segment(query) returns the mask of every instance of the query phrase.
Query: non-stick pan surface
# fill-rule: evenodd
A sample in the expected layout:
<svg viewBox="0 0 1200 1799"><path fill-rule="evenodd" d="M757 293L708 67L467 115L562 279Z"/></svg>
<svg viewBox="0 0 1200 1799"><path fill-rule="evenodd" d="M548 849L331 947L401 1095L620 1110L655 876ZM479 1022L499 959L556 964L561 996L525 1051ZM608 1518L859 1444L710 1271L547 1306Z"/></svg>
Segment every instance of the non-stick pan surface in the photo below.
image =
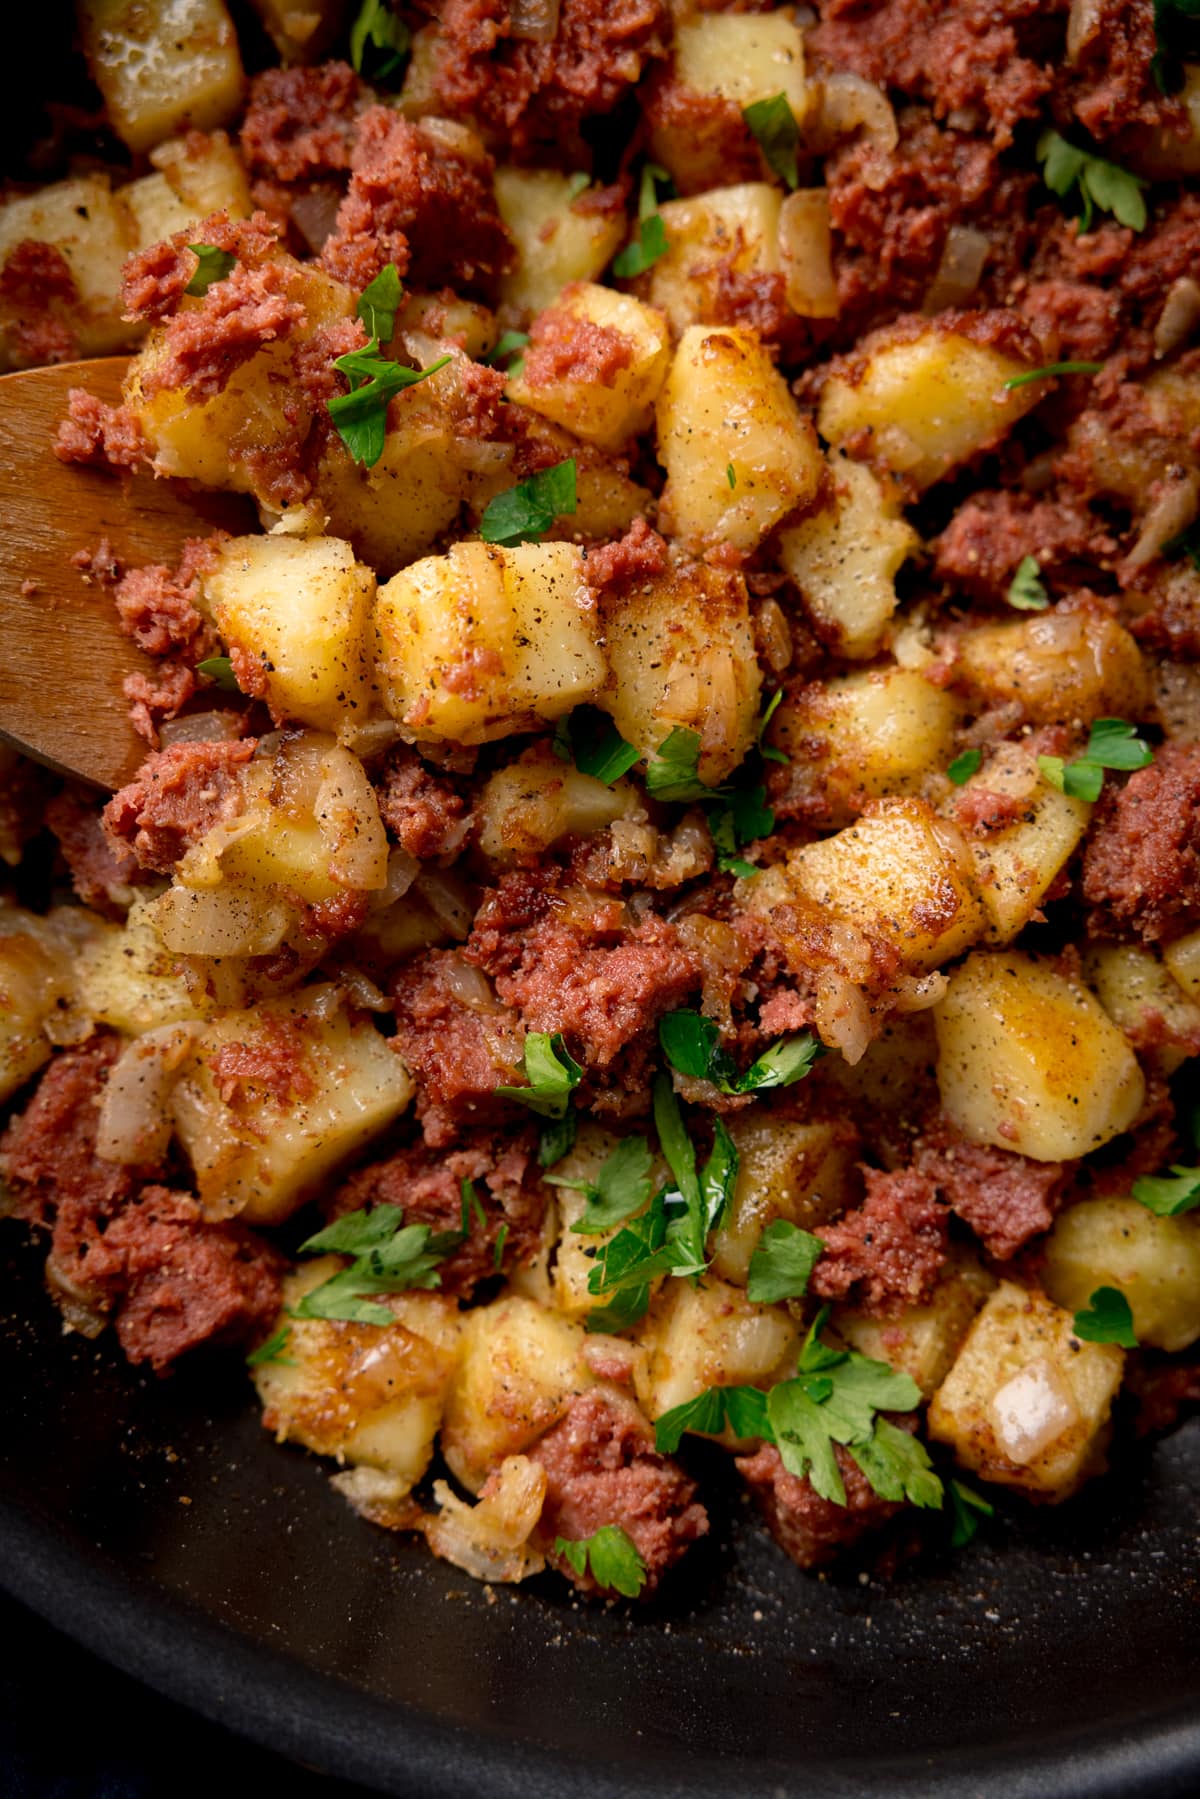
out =
<svg viewBox="0 0 1200 1799"><path fill-rule="evenodd" d="M38 1280L36 1257L12 1252L20 1233L9 1228L0 1276L4 1310L0 1391L0 1582L63 1629L160 1690L309 1765L415 1799L664 1797L921 1795L923 1799L1152 1799L1200 1792L1200 1424L1133 1458L1072 1508L1034 1513L1013 1508L967 1551L935 1553L885 1579L804 1576L784 1559L732 1491L710 1539L653 1608L577 1606L551 1581L488 1591L428 1556L423 1547L361 1523L331 1490L318 1462L266 1439L239 1366L212 1362L163 1382L131 1373L108 1343L63 1336Z"/></svg>

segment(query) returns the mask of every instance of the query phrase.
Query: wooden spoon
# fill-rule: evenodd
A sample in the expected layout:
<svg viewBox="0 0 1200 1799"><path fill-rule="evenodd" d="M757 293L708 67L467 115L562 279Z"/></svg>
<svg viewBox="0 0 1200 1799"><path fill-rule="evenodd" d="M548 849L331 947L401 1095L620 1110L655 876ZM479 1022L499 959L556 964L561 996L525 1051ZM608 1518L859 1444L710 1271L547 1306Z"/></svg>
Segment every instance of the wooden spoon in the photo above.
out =
<svg viewBox="0 0 1200 1799"><path fill-rule="evenodd" d="M185 537L206 535L219 527L238 533L254 528L253 510L241 496L189 492L180 484L141 472L125 477L59 461L53 447L71 387L82 387L111 405L120 401L126 358L108 358L53 366L0 378L0 738L51 767L111 790L128 780L149 748L132 730L121 683L133 671L153 672L155 665L121 632L110 594L72 565L71 556L80 549L94 550L105 537L122 566L177 562Z"/></svg>

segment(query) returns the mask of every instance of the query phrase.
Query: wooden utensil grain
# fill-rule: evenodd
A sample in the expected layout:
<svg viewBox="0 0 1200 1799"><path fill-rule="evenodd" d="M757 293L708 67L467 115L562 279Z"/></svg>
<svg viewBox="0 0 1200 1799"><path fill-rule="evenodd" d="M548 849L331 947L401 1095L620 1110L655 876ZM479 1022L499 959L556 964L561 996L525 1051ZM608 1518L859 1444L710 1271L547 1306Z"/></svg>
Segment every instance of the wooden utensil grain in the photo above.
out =
<svg viewBox="0 0 1200 1799"><path fill-rule="evenodd" d="M237 532L253 528L252 509L239 496L190 493L181 485L142 473L124 477L59 461L53 447L71 387L82 387L110 404L118 402L126 359L110 358L43 368L0 378L0 738L51 766L102 787L115 789L131 776L149 746L132 731L122 687L126 675L156 667L120 630L110 594L71 564L78 549L94 550L105 537L122 566L177 562L184 539L222 528Z"/></svg>

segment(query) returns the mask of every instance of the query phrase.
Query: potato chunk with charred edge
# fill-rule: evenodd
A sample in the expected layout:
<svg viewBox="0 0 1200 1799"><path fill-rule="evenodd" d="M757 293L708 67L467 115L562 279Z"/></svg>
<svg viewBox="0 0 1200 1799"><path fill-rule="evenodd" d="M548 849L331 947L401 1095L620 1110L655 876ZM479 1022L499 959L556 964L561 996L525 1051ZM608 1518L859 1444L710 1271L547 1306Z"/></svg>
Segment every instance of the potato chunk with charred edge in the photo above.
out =
<svg viewBox="0 0 1200 1799"><path fill-rule="evenodd" d="M243 75L236 32L223 0L82 0L78 8L79 32L92 75L101 93L110 123L131 150L144 151L168 136L188 128L206 129L226 123L235 113L242 99Z"/></svg>

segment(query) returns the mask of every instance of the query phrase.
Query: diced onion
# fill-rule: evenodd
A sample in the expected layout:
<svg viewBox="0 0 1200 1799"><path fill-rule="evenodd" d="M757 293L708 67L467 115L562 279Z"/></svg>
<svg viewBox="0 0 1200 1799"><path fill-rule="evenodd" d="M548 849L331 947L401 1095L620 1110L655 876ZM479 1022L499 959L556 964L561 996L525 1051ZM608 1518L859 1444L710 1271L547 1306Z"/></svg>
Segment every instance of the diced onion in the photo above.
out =
<svg viewBox="0 0 1200 1799"><path fill-rule="evenodd" d="M314 255L319 255L326 241L332 234L336 225L336 218L342 196L340 190L332 185L318 185L307 192L301 192L289 201L289 215Z"/></svg>
<svg viewBox="0 0 1200 1799"><path fill-rule="evenodd" d="M1145 515L1138 538L1124 562L1124 569L1131 572L1143 566L1160 554L1164 545L1187 528L1195 518L1200 507L1200 490L1195 476L1180 471L1179 478L1165 482L1152 501Z"/></svg>
<svg viewBox="0 0 1200 1799"><path fill-rule="evenodd" d="M459 1002L469 1010L480 1012L494 1011L496 1007L495 995L487 978L480 969L463 961L457 955L447 956L442 966L442 974L446 984Z"/></svg>
<svg viewBox="0 0 1200 1799"><path fill-rule="evenodd" d="M473 1507L457 1497L443 1480L434 1482L433 1492L440 1511L424 1520L424 1534L433 1552L477 1579L493 1582L517 1582L544 1569L544 1556L527 1541L539 1522L548 1480L543 1466L520 1455L507 1457L494 1477L494 1489Z"/></svg>
<svg viewBox="0 0 1200 1799"><path fill-rule="evenodd" d="M95 1151L102 1159L126 1165L149 1165L159 1160L169 1144L172 1123L168 1105L171 1089L201 1027L198 1022L180 1022L156 1028L131 1041L110 1071L100 1105Z"/></svg>
<svg viewBox="0 0 1200 1799"><path fill-rule="evenodd" d="M364 972L352 965L343 965L338 971L339 984L352 1004L361 1010L383 1012L390 1010L390 1002L375 983Z"/></svg>
<svg viewBox="0 0 1200 1799"><path fill-rule="evenodd" d="M788 306L801 317L834 318L839 312L838 290L832 267L832 245L827 191L823 188L802 189L788 195L781 206L778 240Z"/></svg>
<svg viewBox="0 0 1200 1799"><path fill-rule="evenodd" d="M990 1408L993 1430L1002 1453L1012 1462L1026 1466L1079 1421L1079 1410L1073 1392L1054 1364L1045 1358L1037 1358L1024 1366L994 1393Z"/></svg>
<svg viewBox="0 0 1200 1799"><path fill-rule="evenodd" d="M512 36L544 43L552 42L558 30L560 8L559 0L510 0L508 11L509 30Z"/></svg>
<svg viewBox="0 0 1200 1799"><path fill-rule="evenodd" d="M372 896L370 904L372 911L382 910L394 904L408 892L419 874L421 865L411 854L395 846L389 853L386 878L382 889Z"/></svg>
<svg viewBox="0 0 1200 1799"><path fill-rule="evenodd" d="M179 743L233 741L240 735L240 719L237 713L231 710L199 712L164 721L159 727L163 748Z"/></svg>
<svg viewBox="0 0 1200 1799"><path fill-rule="evenodd" d="M1071 0L1068 16L1066 43L1068 61L1073 64L1077 62L1083 49L1096 34L1101 25L1103 9L1102 0Z"/></svg>
<svg viewBox="0 0 1200 1799"><path fill-rule="evenodd" d="M469 935L474 916L473 909L464 897L460 882L447 872L425 868L414 884L413 891L421 898L454 938L464 942Z"/></svg>
<svg viewBox="0 0 1200 1799"><path fill-rule="evenodd" d="M805 123L805 136L812 148L822 153L832 148L839 139L861 129L865 141L878 150L889 153L895 149L899 136L894 111L884 90L854 73L840 71L815 84L820 98Z"/></svg>
<svg viewBox="0 0 1200 1799"><path fill-rule="evenodd" d="M818 1033L825 1044L840 1050L848 1064L854 1065L861 1059L870 1043L872 1034L870 1008L863 991L833 971L824 971L818 979L815 1010Z"/></svg>
<svg viewBox="0 0 1200 1799"><path fill-rule="evenodd" d="M388 843L374 790L359 758L337 745L325 754L323 776L315 796L313 810L325 844L328 876L339 885L361 891L375 891L384 887L388 876Z"/></svg>
<svg viewBox="0 0 1200 1799"><path fill-rule="evenodd" d="M963 305L976 291L992 243L985 233L974 228L952 225L949 229L939 265L923 300L923 311L928 314Z"/></svg>
<svg viewBox="0 0 1200 1799"><path fill-rule="evenodd" d="M1200 322L1200 285L1191 276L1181 276L1169 287L1154 333L1154 348L1160 356L1169 355L1189 339Z"/></svg>
<svg viewBox="0 0 1200 1799"><path fill-rule="evenodd" d="M294 919L291 911L281 903L264 904L262 896L227 884L209 889L174 886L153 903L149 916L164 947L176 953L215 957L268 955L278 948Z"/></svg>

